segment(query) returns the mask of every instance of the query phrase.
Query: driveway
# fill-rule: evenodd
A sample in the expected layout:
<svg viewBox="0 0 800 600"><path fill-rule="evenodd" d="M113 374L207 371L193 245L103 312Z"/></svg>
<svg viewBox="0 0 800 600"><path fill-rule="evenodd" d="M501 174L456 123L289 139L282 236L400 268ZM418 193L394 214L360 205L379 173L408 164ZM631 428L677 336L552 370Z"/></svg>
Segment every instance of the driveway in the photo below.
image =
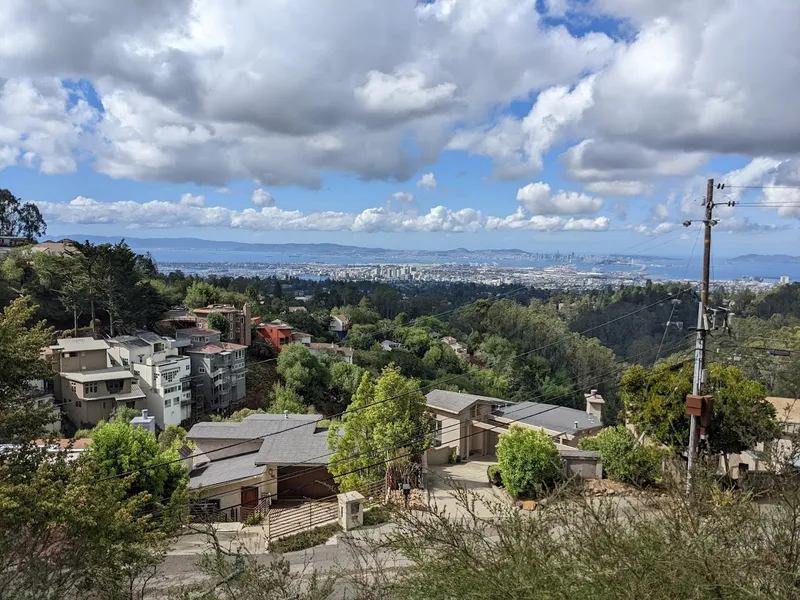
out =
<svg viewBox="0 0 800 600"><path fill-rule="evenodd" d="M456 499L453 491L454 487L466 489L475 494L477 498L494 505L503 499L496 494L492 485L488 483L487 469L490 465L498 463L495 456L480 456L459 464L453 464L429 466L428 486L430 491L431 499L435 501L438 506L459 512L464 512ZM491 513L486 506L478 508L478 514L487 516Z"/></svg>

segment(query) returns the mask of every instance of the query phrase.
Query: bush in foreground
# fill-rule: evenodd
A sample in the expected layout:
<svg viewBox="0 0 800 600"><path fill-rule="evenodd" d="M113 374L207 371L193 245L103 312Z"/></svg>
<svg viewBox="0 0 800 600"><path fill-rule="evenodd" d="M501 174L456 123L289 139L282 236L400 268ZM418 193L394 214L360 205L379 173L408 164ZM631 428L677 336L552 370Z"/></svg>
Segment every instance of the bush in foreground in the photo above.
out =
<svg viewBox="0 0 800 600"><path fill-rule="evenodd" d="M502 481L506 489L515 497L536 497L546 490L553 487L562 475L562 460L554 443L546 433L514 425L509 431L501 436L496 449L499 466L502 473Z"/></svg>
<svg viewBox="0 0 800 600"><path fill-rule="evenodd" d="M640 486L651 484L660 478L662 451L657 448L640 445L629 430L622 426L617 426L604 429L594 436L580 440L578 445L579 449L599 451L606 475L611 479L618 482Z"/></svg>

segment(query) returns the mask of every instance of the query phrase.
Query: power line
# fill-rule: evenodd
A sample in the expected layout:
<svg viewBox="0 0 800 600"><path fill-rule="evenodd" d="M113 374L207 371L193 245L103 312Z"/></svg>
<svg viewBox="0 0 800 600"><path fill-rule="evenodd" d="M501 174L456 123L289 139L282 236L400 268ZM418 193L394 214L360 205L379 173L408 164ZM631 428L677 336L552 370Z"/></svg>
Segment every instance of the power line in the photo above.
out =
<svg viewBox="0 0 800 600"><path fill-rule="evenodd" d="M408 452L388 459L383 459L374 463L351 470L331 477L335 480L350 474L356 473L373 467L387 464L412 455L412 452ZM397 445L378 449L367 452L357 454L340 462L352 461L356 457L372 454L388 452L401 449L413 441L418 441L416 437L412 437ZM518 418L509 420L501 426L507 426L517 423L524 419L536 417L559 408L564 408L560 405L553 405L548 408L533 414L523 415ZM214 499L235 493L241 493L240 489L223 492L201 498L199 501ZM290 475L282 479L278 478L275 482L285 481L292 478L299 477L318 468L316 467L300 473ZM459 437L452 441L458 441L470 438L480 433L484 430L479 428L477 431ZM284 491L286 492L295 492L314 484L316 482L310 482ZM225 510L241 507L244 503L228 506ZM445 429L449 429L460 427L460 422ZM490 425L493 431L502 427L497 425ZM521 407L511 413L518 412L525 407ZM241 480L233 480L225 483L230 483ZM617 383L612 387L618 387Z"/></svg>
<svg viewBox="0 0 800 600"><path fill-rule="evenodd" d="M316 470L319 466L315 461L332 456L333 452L328 452L322 455L291 465L296 466L307 464L314 466L301 472L282 477L276 478L276 483L299 477ZM590 385L597 385L614 379L618 375L629 368L627 365L619 365L614 368L598 374L599 369L583 377L603 377L593 381ZM399 446L383 448L361 453L357 453L352 456L328 463L328 465L351 461L361 456L398 449L415 440L417 435L403 441ZM567 398L584 388L580 383L576 383L571 386L572 390L549 399L556 399ZM672 349L678 348L681 344L694 335L690 333L667 345ZM564 408L564 405L552 405L551 407L523 418L537 416L558 408ZM216 498L216 497L240 491L239 489L206 496L202 500ZM459 422L439 430L442 432L461 427ZM520 402L508 402L498 398L498 402L504 404L505 407L512 406ZM524 401L529 402L546 398L544 393ZM652 348L634 356L635 359L653 352ZM241 478L237 478L222 483L230 483L243 480ZM211 454L216 450L201 454ZM298 488L294 488L287 491L293 491Z"/></svg>
<svg viewBox="0 0 800 600"><path fill-rule="evenodd" d="M591 327L578 333L579 336L612 324L661 304L680 295L692 288L686 288L648 305L639 308L626 314L596 326ZM415 389L360 407L350 412L354 412L365 409L406 396L412 393L422 392L427 388L440 385L459 378L463 374L456 374L450 377L445 378L424 386L419 386ZM108 476L100 479L100 481L129 476L143 471L180 462L190 457L185 457L152 464L118 474ZM301 423L293 427L288 428L279 432L275 432L249 439L245 439L216 449L216 452L240 446L251 442L265 439L269 437L305 426L307 423ZM509 358L509 360L514 360L551 347L562 341L560 335L558 339L531 350L519 353ZM347 410L331 415L331 418L344 415ZM192 455L192 459L198 455Z"/></svg>

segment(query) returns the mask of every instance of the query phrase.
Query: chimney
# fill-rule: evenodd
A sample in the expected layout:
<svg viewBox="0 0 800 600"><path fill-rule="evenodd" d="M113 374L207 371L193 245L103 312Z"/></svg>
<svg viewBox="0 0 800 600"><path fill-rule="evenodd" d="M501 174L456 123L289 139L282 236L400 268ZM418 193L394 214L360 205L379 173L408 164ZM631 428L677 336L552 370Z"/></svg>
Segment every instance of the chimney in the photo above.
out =
<svg viewBox="0 0 800 600"><path fill-rule="evenodd" d="M579 422L577 421L574 422L574 427L576 431L579 429Z"/></svg>
<svg viewBox="0 0 800 600"><path fill-rule="evenodd" d="M284 418L287 419L289 418L289 412L288 410L284 410Z"/></svg>
<svg viewBox="0 0 800 600"><path fill-rule="evenodd" d="M603 406L605 402L602 396L599 394L597 389L591 389L589 393L585 394L586 404L586 413L595 418L599 422L601 421Z"/></svg>
<svg viewBox="0 0 800 600"><path fill-rule="evenodd" d="M148 414L148 409L142 409L141 413L141 417L144 419L147 419L149 415Z"/></svg>

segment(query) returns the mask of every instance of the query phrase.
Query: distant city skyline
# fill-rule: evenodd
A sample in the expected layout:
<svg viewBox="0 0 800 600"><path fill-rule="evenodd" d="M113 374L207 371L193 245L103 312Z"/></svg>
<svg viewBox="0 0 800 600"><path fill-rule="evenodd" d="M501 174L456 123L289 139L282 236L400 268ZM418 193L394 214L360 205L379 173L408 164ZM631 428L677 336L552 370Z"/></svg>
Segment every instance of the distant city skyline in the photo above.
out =
<svg viewBox="0 0 800 600"><path fill-rule="evenodd" d="M513 248L536 252L621 252L641 242L642 251L688 257L696 243L696 228L683 229L684 220L700 218L707 177L727 185L719 191L714 255L786 253L797 243L800 223L800 125L794 100L800 90L800 39L796 34L800 3L782 0L695 2L688 0L398 0L390 3L356 0L336 5L303 0L291 3L196 0L174 3L131 3L118 10L101 10L90 0L32 6L29 0L6 0L0 17L7 39L0 51L0 187L40 206L52 236L76 235L165 236L260 242L323 242L398 249ZM748 36L731 36L729 32L745 28Z"/></svg>

